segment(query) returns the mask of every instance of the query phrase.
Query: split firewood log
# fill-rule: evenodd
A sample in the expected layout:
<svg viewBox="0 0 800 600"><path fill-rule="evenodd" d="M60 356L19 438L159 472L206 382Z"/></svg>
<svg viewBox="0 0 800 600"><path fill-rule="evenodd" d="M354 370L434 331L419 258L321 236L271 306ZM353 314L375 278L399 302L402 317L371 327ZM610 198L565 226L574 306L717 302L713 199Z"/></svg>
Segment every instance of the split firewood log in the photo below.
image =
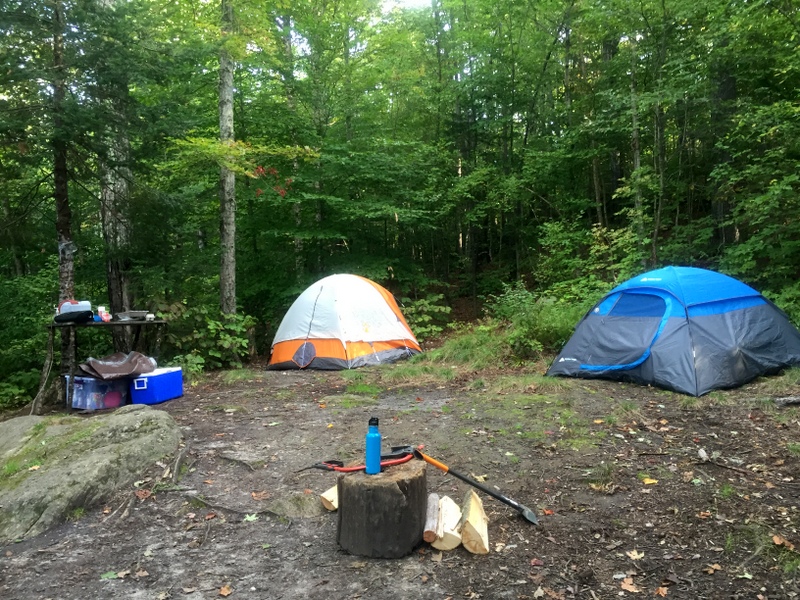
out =
<svg viewBox="0 0 800 600"><path fill-rule="evenodd" d="M488 519L485 513L481 499L473 490L469 490L466 495L462 505L461 532L462 543L469 552L476 554L486 554L489 552L488 529Z"/></svg>
<svg viewBox="0 0 800 600"><path fill-rule="evenodd" d="M437 528L439 512L439 496L435 493L430 493L427 500L426 518L423 533L423 541L430 543L436 540L437 533Z"/></svg>
<svg viewBox="0 0 800 600"><path fill-rule="evenodd" d="M338 496L337 485L334 485L323 493L320 496L322 503L326 509L330 511L334 511L338 509Z"/></svg>
<svg viewBox="0 0 800 600"><path fill-rule="evenodd" d="M447 496L444 496L439 499L439 507L437 528L435 540L430 544L435 548L439 550L452 550L459 546L462 542L461 526L462 512L457 503Z"/></svg>

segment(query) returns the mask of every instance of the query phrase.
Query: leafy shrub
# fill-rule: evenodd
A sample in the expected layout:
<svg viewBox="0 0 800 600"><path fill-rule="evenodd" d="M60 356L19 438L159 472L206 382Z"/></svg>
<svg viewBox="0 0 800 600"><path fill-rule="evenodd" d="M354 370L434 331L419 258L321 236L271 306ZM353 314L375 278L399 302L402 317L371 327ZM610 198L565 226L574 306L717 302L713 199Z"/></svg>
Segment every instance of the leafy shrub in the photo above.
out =
<svg viewBox="0 0 800 600"><path fill-rule="evenodd" d="M176 366L181 367L183 375L186 381L190 383L197 380L203 374L205 363L205 359L198 354L192 353L184 355L178 355L173 358L171 362Z"/></svg>
<svg viewBox="0 0 800 600"><path fill-rule="evenodd" d="M8 376L5 381L0 381L0 410L13 409L21 407L32 400L32 397L36 390L40 379L41 373L38 369L31 369L26 371L16 372Z"/></svg>
<svg viewBox="0 0 800 600"><path fill-rule="evenodd" d="M214 369L235 367L240 369L243 360L250 354L250 333L255 324L255 318L243 314L228 315L222 314L219 309L202 306L187 308L182 304L175 304L159 315L170 322L167 338L167 354L171 350L179 357L191 372L203 367Z"/></svg>
<svg viewBox="0 0 800 600"><path fill-rule="evenodd" d="M418 341L422 342L437 336L442 333L447 322L447 316L451 313L451 308L443 303L444 294L429 294L425 297L415 300L408 298L402 298L402 312Z"/></svg>
<svg viewBox="0 0 800 600"><path fill-rule="evenodd" d="M572 334L575 326L587 309L586 303L571 303L558 301L552 297L539 297L527 290L521 280L506 286L501 296L490 296L486 306L490 315L507 323L507 331L504 339L514 357L522 359L537 358L545 351L558 351Z"/></svg>

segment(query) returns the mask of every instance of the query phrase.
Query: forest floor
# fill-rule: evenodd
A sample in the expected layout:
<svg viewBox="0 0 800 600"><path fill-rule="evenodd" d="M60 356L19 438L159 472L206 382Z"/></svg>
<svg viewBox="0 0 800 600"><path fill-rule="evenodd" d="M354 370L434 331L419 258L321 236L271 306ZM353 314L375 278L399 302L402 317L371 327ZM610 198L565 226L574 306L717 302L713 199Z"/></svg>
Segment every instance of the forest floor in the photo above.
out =
<svg viewBox="0 0 800 600"><path fill-rule="evenodd" d="M451 379L421 377L404 382L391 379L389 369L336 372L272 372L254 368L209 376L179 398L154 407L169 412L185 430L181 478L173 478L165 464L105 504L42 536L0 548L0 596L6 600L117 598L164 600L169 598L316 599L594 599L659 597L689 599L800 599L800 512L800 411L795 404L800 386L786 377L761 379L743 388L692 398L646 387L610 382L543 378L532 371L465 372L454 368ZM337 514L323 509L318 495L336 483L336 473L303 468L326 459L361 461L368 418L379 416L384 447L423 444L428 454L535 510L540 525L526 522L513 508L480 493L489 521L490 554L473 555L462 547L442 553L423 543L402 559L372 559L346 554L337 543ZM460 501L470 486L429 466L427 470L428 490Z"/></svg>

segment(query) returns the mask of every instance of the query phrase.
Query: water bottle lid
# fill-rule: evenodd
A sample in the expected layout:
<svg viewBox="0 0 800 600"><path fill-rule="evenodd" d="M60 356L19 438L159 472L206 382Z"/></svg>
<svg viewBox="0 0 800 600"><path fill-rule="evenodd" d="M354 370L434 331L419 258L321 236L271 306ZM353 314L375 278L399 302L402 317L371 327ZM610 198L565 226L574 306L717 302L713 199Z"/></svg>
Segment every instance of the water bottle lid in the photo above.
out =
<svg viewBox="0 0 800 600"><path fill-rule="evenodd" d="M378 427L379 423L379 419L376 417L371 417L369 421L369 425L370 427L375 426L373 427Z"/></svg>

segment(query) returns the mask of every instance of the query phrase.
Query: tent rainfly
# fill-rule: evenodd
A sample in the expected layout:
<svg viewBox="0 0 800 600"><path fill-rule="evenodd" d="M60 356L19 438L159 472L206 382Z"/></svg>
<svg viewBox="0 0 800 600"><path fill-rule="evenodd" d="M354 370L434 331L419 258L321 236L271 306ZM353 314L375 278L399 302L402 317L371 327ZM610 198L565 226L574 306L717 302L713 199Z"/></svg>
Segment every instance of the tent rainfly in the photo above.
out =
<svg viewBox="0 0 800 600"><path fill-rule="evenodd" d="M712 390L737 387L761 375L773 373L787 366L800 364L800 333L781 310L751 287L731 277L705 269L686 267L667 267L646 273L623 283L604 296L580 321L571 337L548 370L546 374L618 380L657 386L689 395L700 396Z"/></svg>
<svg viewBox="0 0 800 600"><path fill-rule="evenodd" d="M282 320L273 341L268 369L303 369L338 370L394 362L421 352L421 348L403 316L393 296L385 288L366 278L349 274L337 274L322 279L307 288L294 302Z"/></svg>

